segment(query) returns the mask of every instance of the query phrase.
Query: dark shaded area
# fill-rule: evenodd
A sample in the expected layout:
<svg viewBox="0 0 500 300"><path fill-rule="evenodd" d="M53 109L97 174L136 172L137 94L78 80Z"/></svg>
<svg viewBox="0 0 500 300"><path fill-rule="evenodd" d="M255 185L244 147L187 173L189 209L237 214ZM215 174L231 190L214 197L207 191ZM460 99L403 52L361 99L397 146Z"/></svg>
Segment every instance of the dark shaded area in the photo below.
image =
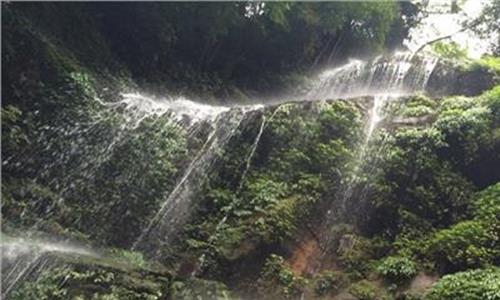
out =
<svg viewBox="0 0 500 300"><path fill-rule="evenodd" d="M344 2L300 3L290 2L261 4L245 2L207 3L118 3L114 2L92 3L2 3L3 31L3 53L4 69L8 70L2 85L9 88L23 76L30 81L49 81L63 69L82 67L95 74L132 77L139 85L192 93L212 92L217 97L238 96L238 91L266 93L296 84L302 74L318 66L339 62L349 56L370 56L384 49L397 47L407 34L409 26L415 21L417 8L408 3L354 3ZM50 66L49 60L59 61L55 66Z"/></svg>

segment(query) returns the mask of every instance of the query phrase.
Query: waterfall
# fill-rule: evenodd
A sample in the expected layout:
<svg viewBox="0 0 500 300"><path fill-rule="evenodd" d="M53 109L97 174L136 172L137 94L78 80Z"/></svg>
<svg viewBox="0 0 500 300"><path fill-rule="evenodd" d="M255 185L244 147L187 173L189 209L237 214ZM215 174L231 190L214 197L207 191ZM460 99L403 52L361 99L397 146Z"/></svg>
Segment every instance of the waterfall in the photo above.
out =
<svg viewBox="0 0 500 300"><path fill-rule="evenodd" d="M213 128L204 145L198 154L192 161L182 177L174 188L165 199L160 208L137 239L132 247L135 250L140 250L154 256L159 256L160 245L168 245L178 226L184 222L189 215L193 202L195 196L200 192L202 187L218 159L220 152L234 135L238 128L249 112L262 108L261 104L252 106L243 106L235 107L221 115L213 121Z"/></svg>
<svg viewBox="0 0 500 300"><path fill-rule="evenodd" d="M265 129L267 120L263 112L261 116L262 120L259 129L253 142L250 148L250 151L245 161L245 168L241 175L240 182L236 191L236 193L240 192L243 187L244 181L246 176L250 169L252 160L260 140ZM218 232L226 222L230 214L234 208L237 203L233 203L226 212L221 220L216 224L215 232L209 237L208 242L212 244L217 240L218 236ZM204 268L206 253L203 253L197 258L198 264L196 267L191 273L191 277L195 276ZM274 110L274 111L269 118L269 122L273 118L278 111L279 107Z"/></svg>
<svg viewBox="0 0 500 300"><path fill-rule="evenodd" d="M428 80L437 62L437 58L433 57L419 56L415 56L409 52L397 52L390 56L380 56L371 60L363 61L354 59L342 66L332 69L325 70L318 75L318 79L306 94L306 98L313 100L320 99L349 98L368 95L386 94L395 94L399 95L424 90Z"/></svg>
<svg viewBox="0 0 500 300"><path fill-rule="evenodd" d="M117 153L116 148L144 133L136 130L148 120L154 123L163 120L175 128L185 131L188 139L208 126L221 126L213 129L208 139L213 145L208 145L212 152L216 152L215 145L223 144L232 134L242 114L234 114L227 120L218 116L229 111L230 107L201 104L182 98L154 98L135 93L123 93L117 102L105 102L95 98L94 112L85 118L78 118L62 124L55 123L41 127L41 133L35 142L38 147L36 153L19 153L3 161L4 168L13 165L21 167L33 159L32 155L44 155L46 158L33 180L41 183L45 182L56 193L60 203L73 196L81 185L93 186L93 181L97 174L107 172L101 167ZM2 236L2 294L4 298L15 286L26 279L35 280L43 270L50 269L57 255L64 254L91 255L89 251L68 244ZM43 217L40 216L31 229L37 230L38 222L42 222L57 212L55 205L45 206L43 197L39 202L35 198L32 209L43 207ZM200 164L191 164L189 173L198 168L203 169ZM133 171L135 166L128 166L132 171L124 176L138 176ZM158 141L150 140L152 148Z"/></svg>
<svg viewBox="0 0 500 300"><path fill-rule="evenodd" d="M144 123L165 121L185 134L189 140L201 132L205 132L203 145L188 163L172 189L165 188L163 198L135 239L131 248L143 252L151 258L159 258L161 249L170 245L179 227L187 221L196 203L196 199L217 163L224 148L237 133L251 112L263 109L263 104L223 106L198 103L181 97L155 98L136 93L123 93L118 101L108 103L96 98L95 113L85 120L76 119L68 124L43 126L35 143L38 151L47 157L33 181L46 184L56 192L62 202L78 193L78 185L92 185L97 173L106 171L101 168L114 156L121 145L143 133L138 131ZM315 83L302 99L309 101L370 95L373 100L366 127L366 138L358 150L354 173L360 172L366 153L367 146L378 126L384 119L384 110L387 104L398 96L424 90L437 60L431 57L414 56L409 53L397 52L391 57L378 57L369 61L353 60L343 66L326 70L319 74ZM63 245L40 242L29 242L19 239L14 242L2 243L2 274L2 294L6 295L18 282L48 267L49 263L46 258L48 253L75 253L81 255L90 255L81 249ZM261 137L269 120L262 113L262 120L246 158L238 189L239 191L249 170ZM342 208L352 198L356 181L355 176L347 179L338 196ZM7 166L19 164L22 168L25 162L33 159L29 153L19 153L4 160L2 165ZM45 216L56 213L54 207L46 207ZM134 166L130 166L129 176L136 176ZM226 221L227 215L219 223L218 228ZM334 218L329 218L325 226L333 222Z"/></svg>
<svg viewBox="0 0 500 300"><path fill-rule="evenodd" d="M14 153L11 157L5 157L2 162L4 170L20 170L34 174L27 177L35 184L46 186L58 197L58 203L63 203L68 199L81 197L79 189L84 186L91 189L98 174L107 174L103 166L118 154L119 147L146 134L146 132L137 129L148 119L156 121L165 120L180 131L185 131L188 138L202 128L200 124L204 121L211 122L222 112L229 111L229 107L208 105L194 102L183 98L151 98L135 93L123 93L117 102L105 102L97 98L88 111L77 111L78 115L67 118L62 122L55 121L40 128L36 140L32 141L34 148L31 152ZM43 199L35 200L30 204L37 209L43 208L45 217L54 213L55 207L43 205ZM135 164L128 167L133 172ZM151 144L162 142L150 140ZM32 165L33 161L38 164ZM38 220L43 221L43 217Z"/></svg>
<svg viewBox="0 0 500 300"><path fill-rule="evenodd" d="M264 114L262 116L262 121L258 132L252 145L250 149L250 152L246 160L245 164L245 168L241 176L240 183L238 187L238 192L242 189L246 176L250 168L252 159L254 155L261 137L265 127L266 122L266 118Z"/></svg>
<svg viewBox="0 0 500 300"><path fill-rule="evenodd" d="M370 113L368 129L366 135L366 143L369 141L377 125L378 125L382 118L382 114L381 110L383 109L383 105L388 101L389 96L383 95L378 95L373 97L373 107Z"/></svg>
<svg viewBox="0 0 500 300"><path fill-rule="evenodd" d="M18 238L13 238L2 235L2 243L0 244L1 252L2 296L4 299L15 286L20 282L29 277L33 277L52 267L54 263L50 258L50 253L68 254L82 256L87 256L98 257L98 255L91 250L66 243L60 243L43 241L34 239Z"/></svg>
<svg viewBox="0 0 500 300"><path fill-rule="evenodd" d="M331 96L336 95L350 97L354 95L370 95L372 100L372 105L368 113L365 129L365 138L360 144L353 159L351 172L344 181L337 192L334 200L327 211L327 215L320 227L320 237L319 241L321 249L329 249L333 240L328 231L331 226L340 222L351 222L353 205L355 205L356 209L362 209L362 202L366 192L366 187L362 186L357 190L360 177L370 172L377 167L373 164L364 169L365 163L374 153L370 153L369 146L374 133L382 120L386 117L385 108L390 102L402 96L417 92L425 92L428 80L438 60L434 57L415 57L410 53L396 53L392 59L384 60L377 58L370 63L354 61L338 69L321 74L319 84L309 93L313 95ZM324 250L319 260L324 260L327 254Z"/></svg>
<svg viewBox="0 0 500 300"><path fill-rule="evenodd" d="M366 144L370 138L377 125L383 118L383 108L389 100L399 95L423 89L437 61L431 58L414 57L411 53L403 52L397 52L391 58L378 57L370 61L353 60L345 66L325 71L319 75L318 82L307 94L306 98L311 100L328 98L351 97L366 95L374 95L373 107L370 114L366 136ZM243 106L236 106L220 115L212 121L213 129L208 137L204 146L193 160L176 186L165 199L161 206L137 239L131 248L157 256L161 248L169 244L178 226L184 222L188 215L193 202L193 198L199 193L204 182L217 160L217 152L223 148L233 135L247 112L253 109ZM248 171L252 158L265 125L266 120L263 115L262 122L247 159L245 169L242 174L241 184ZM224 223L226 218L220 221Z"/></svg>
<svg viewBox="0 0 500 300"><path fill-rule="evenodd" d="M123 108L127 119L127 124L134 124L133 127L137 127L139 123L147 117L155 116L158 117L167 115L168 118L175 122L188 127L192 126L202 121L213 121L222 113L230 110L230 107L205 104L192 101L183 97L173 98L156 98L148 97L138 93L123 93L121 101L102 104L113 109Z"/></svg>

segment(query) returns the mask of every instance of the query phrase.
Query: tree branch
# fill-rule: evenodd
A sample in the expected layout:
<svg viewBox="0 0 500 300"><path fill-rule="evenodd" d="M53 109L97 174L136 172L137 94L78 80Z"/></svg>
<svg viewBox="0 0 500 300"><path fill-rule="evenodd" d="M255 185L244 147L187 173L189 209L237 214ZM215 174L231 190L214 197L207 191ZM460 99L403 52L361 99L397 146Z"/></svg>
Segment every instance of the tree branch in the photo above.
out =
<svg viewBox="0 0 500 300"><path fill-rule="evenodd" d="M451 34L434 39L425 43L417 49L414 53L415 54L416 54L421 51L426 47L430 45L439 41L440 41L451 38L452 37L456 34L457 34L466 30L468 28L462 28L462 29Z"/></svg>
<svg viewBox="0 0 500 300"><path fill-rule="evenodd" d="M478 19L473 22L463 27L459 30L455 32L445 36L439 37L433 40L429 41L425 43L417 49L414 53L415 55L429 45L443 40L448 39L459 33L463 32L467 30L472 29L478 25L481 24L481 20L479 19Z"/></svg>

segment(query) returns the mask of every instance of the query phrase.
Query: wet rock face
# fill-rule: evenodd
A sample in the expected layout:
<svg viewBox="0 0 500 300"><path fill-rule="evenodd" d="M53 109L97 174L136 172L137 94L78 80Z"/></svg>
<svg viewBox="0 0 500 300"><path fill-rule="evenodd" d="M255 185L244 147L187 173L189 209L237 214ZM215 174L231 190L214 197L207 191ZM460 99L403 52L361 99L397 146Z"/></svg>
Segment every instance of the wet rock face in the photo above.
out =
<svg viewBox="0 0 500 300"><path fill-rule="evenodd" d="M437 282L439 278L435 275L431 275L423 273L420 273L411 281L408 292L410 294L416 295L420 295L420 296L424 295L431 289L432 285L436 283Z"/></svg>
<svg viewBox="0 0 500 300"><path fill-rule="evenodd" d="M343 235L340 239L339 244L337 251L339 253L344 253L349 251L352 250L357 242L356 238L354 235L350 234L345 234L347 235Z"/></svg>
<svg viewBox="0 0 500 300"><path fill-rule="evenodd" d="M475 96L491 88L500 81L500 74L492 69L483 66L475 65L466 66L453 63L442 61L438 63L430 77L427 88L428 94L433 97L440 97L450 95L454 95Z"/></svg>

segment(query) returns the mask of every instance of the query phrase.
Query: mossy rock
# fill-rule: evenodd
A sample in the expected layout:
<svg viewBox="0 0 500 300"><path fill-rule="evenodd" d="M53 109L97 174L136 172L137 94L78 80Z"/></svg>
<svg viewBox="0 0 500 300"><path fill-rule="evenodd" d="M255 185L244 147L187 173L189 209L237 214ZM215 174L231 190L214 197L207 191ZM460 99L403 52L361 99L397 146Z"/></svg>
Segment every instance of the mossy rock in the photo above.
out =
<svg viewBox="0 0 500 300"><path fill-rule="evenodd" d="M117 257L102 257L91 255L87 256L49 252L40 258L47 267L40 269L40 273L29 274L19 286L9 293L9 299L17 300L60 299L143 299L148 300L160 299L168 296L172 274L165 270L142 268L128 264L128 261Z"/></svg>
<svg viewBox="0 0 500 300"><path fill-rule="evenodd" d="M236 299L224 284L220 282L200 279L196 278L194 278L184 281L174 281L170 288L171 300L189 300L193 299L214 300L227 300Z"/></svg>
<svg viewBox="0 0 500 300"><path fill-rule="evenodd" d="M362 280L351 285L348 290L348 292L359 300L387 300L391 299L391 298L384 289L374 282L366 280Z"/></svg>

